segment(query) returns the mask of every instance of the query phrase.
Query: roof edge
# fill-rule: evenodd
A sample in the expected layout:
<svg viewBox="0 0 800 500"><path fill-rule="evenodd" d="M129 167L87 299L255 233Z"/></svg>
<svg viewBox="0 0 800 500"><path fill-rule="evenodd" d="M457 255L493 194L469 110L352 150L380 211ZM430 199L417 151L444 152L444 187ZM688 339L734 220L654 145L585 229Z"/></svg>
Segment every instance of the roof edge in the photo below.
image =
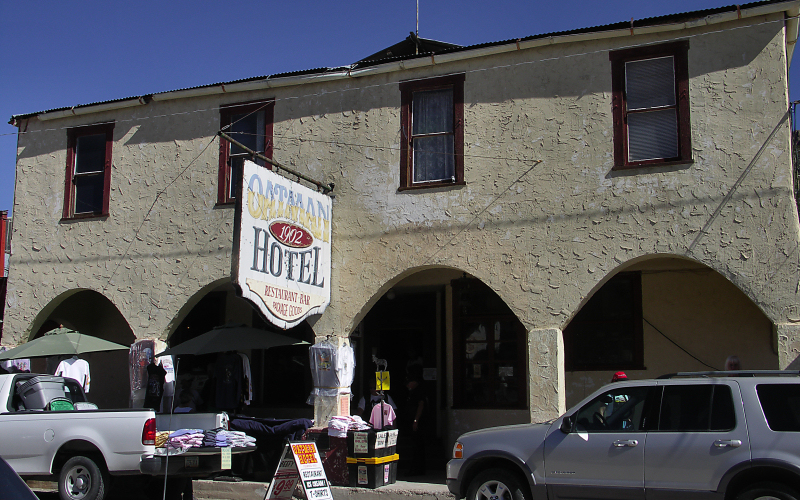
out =
<svg viewBox="0 0 800 500"><path fill-rule="evenodd" d="M783 12L786 18L786 37L787 67L790 65L799 31L800 0L757 2L740 6L736 5L714 9L714 13L692 20L664 23L658 21L676 15L663 16L638 21L632 21L626 28L620 23L593 28L539 35L519 39L455 48L438 54L430 53L378 63L361 68L355 64L348 67L324 68L266 76L144 95L97 103L81 105L12 116L9 123L18 127L20 121L34 117L44 121L144 105L152 101L161 101L300 85L308 83L349 79L411 69L543 46L675 31L717 24Z"/></svg>

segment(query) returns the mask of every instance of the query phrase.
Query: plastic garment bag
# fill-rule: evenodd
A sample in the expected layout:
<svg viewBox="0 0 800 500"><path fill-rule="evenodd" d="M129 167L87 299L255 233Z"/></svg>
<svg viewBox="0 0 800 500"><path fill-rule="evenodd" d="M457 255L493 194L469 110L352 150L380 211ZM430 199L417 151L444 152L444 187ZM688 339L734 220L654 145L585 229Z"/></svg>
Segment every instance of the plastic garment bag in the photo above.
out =
<svg viewBox="0 0 800 500"><path fill-rule="evenodd" d="M351 346L336 347L331 341L325 340L310 347L309 353L313 382L313 387L307 403L312 404L317 397L336 397L341 394L349 394L351 385L353 381L355 364L354 352Z"/></svg>

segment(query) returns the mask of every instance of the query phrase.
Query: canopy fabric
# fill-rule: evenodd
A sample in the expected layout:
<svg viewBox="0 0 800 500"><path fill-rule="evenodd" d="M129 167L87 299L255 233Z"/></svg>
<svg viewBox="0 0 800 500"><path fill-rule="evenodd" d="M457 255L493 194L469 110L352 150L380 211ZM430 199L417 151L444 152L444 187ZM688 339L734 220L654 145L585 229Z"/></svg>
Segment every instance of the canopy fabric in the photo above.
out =
<svg viewBox="0 0 800 500"><path fill-rule="evenodd" d="M0 360L6 360L63 355L72 355L95 352L118 350L129 350L128 346L112 342L64 328L59 328L57 333L43 336L4 352L0 353Z"/></svg>
<svg viewBox="0 0 800 500"><path fill-rule="evenodd" d="M253 349L268 349L272 347L291 345L307 345L308 342L298 340L282 334L266 330L262 330L242 325L226 325L217 327L192 339L188 340L157 354L157 356L170 355L181 355L190 354L194 355L209 354L230 351L237 351Z"/></svg>

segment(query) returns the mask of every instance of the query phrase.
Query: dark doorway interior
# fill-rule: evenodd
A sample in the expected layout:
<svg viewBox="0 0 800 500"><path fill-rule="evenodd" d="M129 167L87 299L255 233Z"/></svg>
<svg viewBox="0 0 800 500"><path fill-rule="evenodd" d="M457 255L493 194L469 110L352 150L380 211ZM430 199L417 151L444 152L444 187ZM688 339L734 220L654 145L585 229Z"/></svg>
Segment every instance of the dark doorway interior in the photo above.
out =
<svg viewBox="0 0 800 500"><path fill-rule="evenodd" d="M227 291L214 291L205 295L187 315L169 339L170 346L175 346L219 326L229 323L249 324L254 328L275 332L309 343L302 345L292 345L276 347L267 350L253 349L245 353L248 357L252 376L253 396L251 403L240 407L238 412L253 416L274 418L311 416L314 410L306 401L311 391L312 384L308 353L309 346L314 340L314 332L306 321L289 330L282 330L269 323L256 308L252 307L249 317L230 317L225 308L229 299ZM180 357L180 373L203 382L196 383L206 391L199 390L205 410L214 410L212 385L207 382L219 353L200 355L185 355Z"/></svg>
<svg viewBox="0 0 800 500"><path fill-rule="evenodd" d="M438 433L439 410L442 404L436 394L442 394L441 388L445 382L443 371L444 362L440 358L441 349L437 349L437 344L443 341L442 324L444 316L442 310L444 287L422 289L402 290L393 289L378 301L364 319L360 339L354 339L357 358L357 376L354 383L353 408L367 389L367 381L375 376L376 366L372 359L373 354L387 361L391 379L390 394L398 406L398 414L404 413L407 396L406 384L407 374L413 364L421 365L424 375L423 386L428 399L425 428L427 467L431 470L444 467L444 455ZM405 465L403 456L410 457L400 437L398 443L402 469Z"/></svg>

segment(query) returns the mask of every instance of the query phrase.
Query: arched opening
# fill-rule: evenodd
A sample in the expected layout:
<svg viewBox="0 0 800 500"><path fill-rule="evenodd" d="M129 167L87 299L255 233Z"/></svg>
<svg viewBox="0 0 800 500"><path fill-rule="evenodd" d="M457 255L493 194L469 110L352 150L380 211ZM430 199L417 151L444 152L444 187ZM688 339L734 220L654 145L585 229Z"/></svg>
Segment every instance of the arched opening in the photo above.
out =
<svg viewBox="0 0 800 500"><path fill-rule="evenodd" d="M236 324L285 335L300 341L307 341L307 345L291 345L262 349L253 348L238 353L246 356L250 375L236 390L241 392L232 396L238 403L235 409L239 413L257 417L284 418L312 418L314 408L306 403L312 385L308 353L308 346L314 342L314 331L306 321L289 330L281 330L267 321L256 307L247 300L237 296L231 283L229 281L203 288L186 303L191 306L182 313L182 318L168 338L168 345L175 346L222 325ZM177 398L183 388L198 394L197 411L215 411L223 408L228 410L229 401L224 404L216 400L216 383L223 377L214 371L219 369L217 362L224 352L198 355L181 355L179 359L176 386Z"/></svg>
<svg viewBox="0 0 800 500"><path fill-rule="evenodd" d="M724 369L726 358L731 355L738 355L743 369L778 369L778 348L772 323L748 296L718 272L695 261L668 256L656 256L622 266L589 296L564 330L566 385L568 407L609 381L614 371L625 371L629 378L647 378L680 371L711 371Z"/></svg>
<svg viewBox="0 0 800 500"><path fill-rule="evenodd" d="M130 346L135 340L135 336L126 319L113 303L100 293L90 290L73 290L59 296L46 306L33 323L35 332L30 340L41 337L49 331L61 326L72 329L86 335L90 335L123 345ZM86 360L89 364L92 376L88 399L102 408L124 408L128 406L129 383L128 364L128 351L121 350L81 354L81 358ZM60 359L54 356L47 358L31 358L31 371L41 373L54 373Z"/></svg>
<svg viewBox="0 0 800 500"><path fill-rule="evenodd" d="M456 269L434 268L405 274L389 287L373 304L351 336L351 341L356 353L356 375L353 386L352 412L369 418L369 387L377 367L372 357L386 361L391 383L389 394L396 404L401 437L398 443L402 470L417 465L409 437L416 403L406 384L416 374L422 374L421 382L427 402L421 429L425 446L424 461L428 471L443 470L455 435L471 429L508 423L529 422L528 400L527 337L524 326L497 293L480 280Z"/></svg>

